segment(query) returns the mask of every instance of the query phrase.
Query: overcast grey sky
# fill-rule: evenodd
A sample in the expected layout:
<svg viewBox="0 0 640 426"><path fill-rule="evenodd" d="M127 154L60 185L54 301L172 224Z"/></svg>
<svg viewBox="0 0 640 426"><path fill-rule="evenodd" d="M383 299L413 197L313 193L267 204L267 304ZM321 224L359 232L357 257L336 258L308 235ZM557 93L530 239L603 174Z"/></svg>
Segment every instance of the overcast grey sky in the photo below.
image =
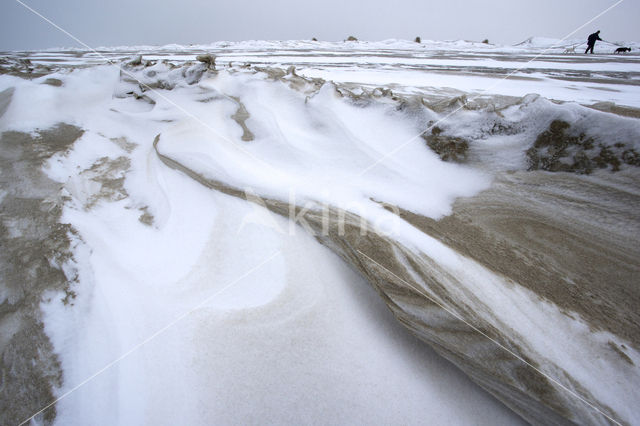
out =
<svg viewBox="0 0 640 426"><path fill-rule="evenodd" d="M360 1L338 0L272 0L268 1L238 0L217 1L197 0L166 1L155 0L21 0L92 47L104 46L177 43L182 44L259 39L279 40L300 39L341 40L352 34L362 40L379 40L391 38L412 39L418 35L425 39L449 40L454 39L480 40L487 38L492 42L507 44L517 43L531 36L561 38L616 2L612 0L418 0L378 0ZM79 47L77 43L26 9L14 0L0 0L0 50L38 49L52 47ZM609 41L640 41L640 0L625 0L614 9L573 36L584 39L590 32L600 29L602 38Z"/></svg>

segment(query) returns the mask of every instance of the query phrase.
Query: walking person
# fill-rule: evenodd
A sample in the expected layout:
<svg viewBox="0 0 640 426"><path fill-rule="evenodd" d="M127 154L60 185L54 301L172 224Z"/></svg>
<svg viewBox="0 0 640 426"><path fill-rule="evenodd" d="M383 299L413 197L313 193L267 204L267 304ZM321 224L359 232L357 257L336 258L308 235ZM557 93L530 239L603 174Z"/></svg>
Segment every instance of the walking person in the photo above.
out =
<svg viewBox="0 0 640 426"><path fill-rule="evenodd" d="M598 40L602 41L602 40L599 36L600 31L598 29L598 31L588 36L587 45L587 49L585 50L585 54L586 54L590 51L591 54L594 54L593 50L596 42Z"/></svg>

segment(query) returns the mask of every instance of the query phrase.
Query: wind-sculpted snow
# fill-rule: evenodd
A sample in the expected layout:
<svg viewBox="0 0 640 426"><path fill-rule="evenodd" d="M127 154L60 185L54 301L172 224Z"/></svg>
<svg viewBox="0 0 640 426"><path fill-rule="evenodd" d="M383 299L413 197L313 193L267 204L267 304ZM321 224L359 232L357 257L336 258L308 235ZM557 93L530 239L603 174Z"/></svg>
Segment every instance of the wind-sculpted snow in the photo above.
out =
<svg viewBox="0 0 640 426"><path fill-rule="evenodd" d="M78 140L53 141L44 162L25 165L32 174L47 172L47 197L65 202L63 209L45 213L42 223L57 223L66 237L37 233L38 241L64 241L50 261L56 278L28 291L30 302L4 302L44 322L38 361L29 365L12 362L7 367L36 378L38 392L16 398L4 394L1 398L24 407L9 420L18 423L45 406L50 395L64 397L36 418L62 424L221 423L381 423L513 424L519 418L466 379L472 380L531 423L632 424L638 416L635 397L640 381L639 294L634 281L640 269L638 198L640 127L632 99L637 64L631 56L602 63L545 58L563 64L565 78L573 72L610 73L579 85L543 69L536 93L564 86L555 102L528 92L531 84L483 94L479 74L492 79L498 67L470 68L462 92L438 84L437 60L470 67L470 55L508 55L519 63L536 49L516 46L508 52L463 43L428 59L409 43L391 43L380 53L356 41L348 47L276 44L277 56L267 45L217 46L215 61L199 48L169 47L158 51L104 50L122 66L96 66L97 56L70 52L40 52L7 58L6 75L0 77L0 123L3 144L20 134L25 143L65 122L84 132ZM14 247L25 244L15 212L3 215L3 224ZM4 321L2 334L26 347L30 341L22 335ZM359 69L348 78L324 81L343 72L336 55ZM572 89L589 105L559 102ZM382 85L362 73L365 67L396 84ZM9 194L18 177L9 174L3 190ZM407 75L414 81L422 74L425 84L400 84ZM60 55L60 65L45 62ZM457 367L434 355L429 346Z"/></svg>
<svg viewBox="0 0 640 426"><path fill-rule="evenodd" d="M291 218L298 218L313 234L359 269L388 301L397 318L531 422L561 422L562 417L578 422L599 423L623 415L628 419L634 418L632 399L627 398L638 384L638 373L632 360L638 356L629 342L636 342L638 318L629 318L634 308L613 294L625 294L632 289L633 277L639 265L626 256L610 255L629 271L619 276L625 284L610 295L600 287L606 284L607 273L580 276L575 284L598 299L582 309L578 298L563 294L563 290L544 291L525 280L511 280L508 274L498 274L446 248L411 226L430 216L438 219L442 213L433 210L439 202L435 190L427 191L420 203L399 197L421 193L408 189L411 177L409 167L418 155L414 150L403 168L398 162L392 170L384 170L386 180L398 179L393 196L380 190L379 185L363 188L369 199L354 203L362 189L352 176L342 178L338 191L352 193L341 197L330 193L335 187L315 170L337 176L341 172L332 161L330 173L326 165L296 169L291 179L281 172L289 167L283 164L276 168L280 174L272 185L264 178L251 181L251 176L225 168L224 164L234 164L218 146L201 136L197 139L181 126L177 132L169 131L156 138L163 159L170 158L173 166L211 187L241 197L241 188L250 187L262 196L276 199L265 203L275 211ZM553 106L540 98L527 98L501 110L489 132L493 137L482 133L482 126L475 127L476 162L495 171L527 169L522 164L496 161L502 155L516 158L514 146L506 153L491 152L493 161L484 161L488 144L518 137L521 162L530 143L524 135L543 130L541 119L569 115L602 116L589 110ZM638 122L612 118L612 123L600 126L617 128L616 132L601 134L598 140L614 145L621 138L638 141ZM303 144L305 132L297 130L295 166L310 157L314 162L332 156L314 151L319 148L325 151L332 149L330 143L314 141L310 155ZM447 189L446 169L437 169L428 162L445 165L425 156L420 161L440 190ZM555 277L567 275L571 266L554 265L558 270L547 271L543 262L525 272ZM410 210L413 218L407 225L385 209L375 209L380 204ZM322 93L299 106L312 114L314 102L331 102L336 98L322 98ZM486 109L472 110L473 115L466 120L492 121ZM281 189L295 188L295 194L302 197L291 214L289 207L297 201ZM242 161L252 172L264 166L245 157ZM612 334L593 334L588 327L615 332L626 339L619 340ZM532 262L545 251L530 244ZM543 222L557 215L556 207L540 215ZM581 351L589 346L589 354L577 360L568 355ZM611 232L588 224L583 239L595 231ZM495 345L467 323L498 340L501 346ZM535 226L529 232L540 234L536 239L548 234L541 226ZM476 258L491 264L501 253ZM434 300L446 308L444 312L432 313ZM278 160L261 153L258 157L273 165ZM287 158L286 144L277 154L278 159ZM637 215L630 214L625 220L637 226ZM347 210L351 219L343 224L341 210ZM513 214L511 220L526 226L527 222ZM276 119L275 121L300 124L302 120ZM375 112L378 106L369 105L362 113ZM512 252L511 244L503 241L505 253ZM324 205L303 213L306 205ZM357 236L363 226L369 229L366 236ZM572 228L570 223L561 222L560 230ZM614 239L604 246L620 245L620 240ZM628 242L622 245L629 250L638 249ZM397 114L397 107L387 109L387 114ZM600 365L602 357L607 359L608 369ZM371 135L361 143L365 146L373 140ZM349 145L341 144L340 151L348 152ZM353 201L351 205L339 204L341 199ZM549 301L558 303L565 309L564 313ZM637 176L632 164L625 169ZM455 178L458 184L464 176L460 172ZM501 133L500 128L519 130ZM505 351L505 347L514 352L519 358ZM620 316L623 322L608 320ZM343 111L335 121L348 115ZM280 107L270 114L283 113ZM623 392L622 377L628 386ZM358 158L352 152L348 159ZM584 401L594 404L599 412ZM254 127L261 127L255 118Z"/></svg>

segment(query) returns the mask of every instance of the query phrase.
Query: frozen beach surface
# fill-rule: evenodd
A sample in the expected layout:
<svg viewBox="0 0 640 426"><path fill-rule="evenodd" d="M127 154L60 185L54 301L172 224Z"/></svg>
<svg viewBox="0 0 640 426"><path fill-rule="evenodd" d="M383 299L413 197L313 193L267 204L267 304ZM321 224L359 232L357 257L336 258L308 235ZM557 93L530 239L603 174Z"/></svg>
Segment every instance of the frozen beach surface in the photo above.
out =
<svg viewBox="0 0 640 426"><path fill-rule="evenodd" d="M101 48L92 52L73 49L7 53L0 57L0 212L2 216L0 347L2 354L1 423L17 424L32 417L36 424L116 424L379 423L392 424L637 423L640 373L639 259L640 216L634 208L640 200L640 58L633 42L631 54L613 56L614 44L598 43L595 56L564 52L582 42L532 38L512 47L462 41L282 42L258 41L191 46Z"/></svg>

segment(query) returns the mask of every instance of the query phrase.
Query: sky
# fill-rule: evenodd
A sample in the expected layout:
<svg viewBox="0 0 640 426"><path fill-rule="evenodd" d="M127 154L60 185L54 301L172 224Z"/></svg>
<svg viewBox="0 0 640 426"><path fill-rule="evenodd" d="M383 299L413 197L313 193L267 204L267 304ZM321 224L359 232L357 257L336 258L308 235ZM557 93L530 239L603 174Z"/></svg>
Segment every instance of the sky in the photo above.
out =
<svg viewBox="0 0 640 426"><path fill-rule="evenodd" d="M437 0L357 0L268 0L184 0L178 1L144 0L21 0L90 47L129 45L205 44L217 41L312 39L339 41L352 35L361 40L412 39L419 35L423 40L485 40L499 44L513 44L534 36L563 38L612 5L617 0ZM25 8L16 0L0 0L0 50L27 50L57 47L81 47L77 42ZM620 4L597 20L581 29L572 38L583 38L599 29L604 40L616 42L640 41L640 0L623 0Z"/></svg>

